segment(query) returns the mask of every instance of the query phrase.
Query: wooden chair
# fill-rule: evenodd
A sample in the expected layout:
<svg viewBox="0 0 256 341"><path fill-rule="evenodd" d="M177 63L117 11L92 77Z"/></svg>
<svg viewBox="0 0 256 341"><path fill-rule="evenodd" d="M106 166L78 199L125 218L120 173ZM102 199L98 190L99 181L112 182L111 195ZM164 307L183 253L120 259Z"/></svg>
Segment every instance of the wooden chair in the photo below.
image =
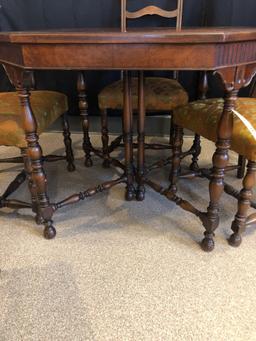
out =
<svg viewBox="0 0 256 341"><path fill-rule="evenodd" d="M0 92L0 145L5 146L18 147L21 152L21 157L17 157L4 159L0 159L0 163L17 163L24 162L24 169L7 188L5 192L0 197L0 207L20 208L25 207L31 207L36 214L36 221L41 224L41 218L38 213L38 207L35 187L32 181L31 174L32 170L30 161L27 155L27 141L26 143L22 122L20 103L16 92ZM64 94L52 91L41 91L31 90L31 102L36 120L39 134L43 132L57 119L61 116L62 118L64 142L66 151L66 156L60 156L52 155L44 157L44 161L54 161L66 159L67 163L67 169L71 172L75 170L73 153L72 148L72 142L70 137L69 124L67 118L67 113L68 109L67 98ZM31 194L32 204L26 203L16 200L8 200L8 197L18 189L18 188L27 178ZM28 80L34 84L34 79L31 73Z"/></svg>
<svg viewBox="0 0 256 341"><path fill-rule="evenodd" d="M247 226L255 225L256 221L256 215L254 214L247 216L248 210L250 206L256 209L256 203L252 201L252 190L255 185L256 165L256 141L252 134L238 116L234 114L233 121L233 131L231 149L240 155L240 159L248 160L247 167L247 171L243 179L243 187L240 192L225 182L224 191L234 197L238 200L238 209L232 224L231 228L233 232L229 239L230 246L240 246L242 239L241 234ZM218 122L223 110L224 100L219 98L208 99L195 101L174 110L173 115L173 120L175 129L174 139L174 143L177 147L175 151L175 160L173 160L173 168L171 172L171 184L176 183L178 178L177 171L179 169L181 159L179 156L181 152L183 128L189 129L209 140L216 142L217 138L216 134ZM245 118L254 129L256 129L256 78L252 86L251 97L245 98L239 97L236 102L235 110ZM204 169L198 169L198 176L205 176L210 179L211 177L211 172ZM225 168L225 172L238 168L242 165L237 166L229 166ZM209 251L209 240L205 244L206 250ZM211 239L210 244L214 245ZM204 243L201 245L204 247Z"/></svg>
<svg viewBox="0 0 256 341"><path fill-rule="evenodd" d="M147 113L165 112L169 114L177 107L184 105L188 102L188 96L186 92L177 80L178 73L174 72L174 79L155 77L146 77L145 82L145 107ZM107 118L108 109L117 110L123 110L123 86L122 79L105 87L98 96L100 111L101 109L102 135L103 153L104 159L103 166L109 167L110 153L116 148L121 145L122 139L122 135L118 137L109 145L108 125ZM127 32L127 19L137 19L149 15L155 15L171 19L176 19L176 29L181 30L182 18L183 0L177 0L177 8L171 11L167 11L155 6L147 6L134 12L127 11L127 0L121 0L121 32ZM138 77L132 77L132 103L134 111L138 112ZM146 148L161 149L165 147L169 149L171 145L165 145L161 146L157 145L149 145L145 144Z"/></svg>

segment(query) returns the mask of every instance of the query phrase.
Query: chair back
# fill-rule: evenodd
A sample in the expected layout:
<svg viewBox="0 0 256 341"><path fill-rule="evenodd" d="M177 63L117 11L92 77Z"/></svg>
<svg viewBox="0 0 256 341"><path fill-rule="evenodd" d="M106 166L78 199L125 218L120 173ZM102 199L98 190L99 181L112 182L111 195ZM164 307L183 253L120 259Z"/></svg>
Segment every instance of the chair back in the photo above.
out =
<svg viewBox="0 0 256 341"><path fill-rule="evenodd" d="M177 0L177 5L176 9L172 10L165 10L159 7L151 5L147 6L144 7L136 11L131 12L127 10L127 0L121 0L121 31L126 33L127 29L127 20L130 19L136 19L149 15L155 15L160 16L166 18L176 18L176 30L180 30L182 25L183 0Z"/></svg>

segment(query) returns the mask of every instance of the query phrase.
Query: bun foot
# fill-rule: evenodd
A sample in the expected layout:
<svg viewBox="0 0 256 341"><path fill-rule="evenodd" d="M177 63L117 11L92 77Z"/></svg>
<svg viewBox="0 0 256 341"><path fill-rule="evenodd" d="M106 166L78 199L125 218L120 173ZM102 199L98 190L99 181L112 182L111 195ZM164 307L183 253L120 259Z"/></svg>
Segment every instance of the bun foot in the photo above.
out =
<svg viewBox="0 0 256 341"><path fill-rule="evenodd" d="M213 250L215 246L214 240L212 238L206 237L202 240L201 245L201 247L203 251L208 252L214 251Z"/></svg>
<svg viewBox="0 0 256 341"><path fill-rule="evenodd" d="M67 167L68 172L74 172L76 169L74 164L73 163L69 163Z"/></svg>
<svg viewBox="0 0 256 341"><path fill-rule="evenodd" d="M133 187L128 187L130 188L126 188L125 199L127 201L132 201L135 197L135 192Z"/></svg>
<svg viewBox="0 0 256 341"><path fill-rule="evenodd" d="M44 230L44 238L49 240L54 238L56 235L56 228L55 230L54 226L50 225L51 226L46 226Z"/></svg>
<svg viewBox="0 0 256 341"><path fill-rule="evenodd" d="M110 160L106 159L105 159L102 164L102 167L106 169L109 168L110 168L111 163Z"/></svg>
<svg viewBox="0 0 256 341"><path fill-rule="evenodd" d="M86 159L84 165L85 163L85 167L89 168L93 166L93 163L91 159L92 158L88 158Z"/></svg>
<svg viewBox="0 0 256 341"><path fill-rule="evenodd" d="M230 236L229 240L228 240L230 245L234 247L236 247L240 246L240 245L242 241L241 235L237 233L234 233Z"/></svg>
<svg viewBox="0 0 256 341"><path fill-rule="evenodd" d="M145 187L143 186L139 186L136 193L136 200L139 201L143 201L145 198Z"/></svg>

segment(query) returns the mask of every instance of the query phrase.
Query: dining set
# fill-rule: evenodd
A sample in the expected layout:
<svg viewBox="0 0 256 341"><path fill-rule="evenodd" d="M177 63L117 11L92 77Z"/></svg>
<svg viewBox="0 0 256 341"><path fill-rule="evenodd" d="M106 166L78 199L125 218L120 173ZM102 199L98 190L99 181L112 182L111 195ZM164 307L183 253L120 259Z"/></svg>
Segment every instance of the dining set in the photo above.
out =
<svg viewBox="0 0 256 341"><path fill-rule="evenodd" d="M155 6L148 6L135 11L128 11L126 0L121 0L121 30L111 28L12 32L0 32L0 61L17 92L0 92L0 145L18 147L21 152L21 157L0 160L0 162L24 162L24 169L7 188L0 198L0 207L21 208L31 208L38 224L44 225L44 238L51 239L55 237L56 230L53 224L53 215L57 210L85 199L119 184L125 184L125 201L143 201L146 194L145 190L148 186L184 210L198 217L205 230L201 246L204 251L212 251L214 247L214 234L220 223L220 199L224 191L237 199L237 212L231 224L230 246L240 246L242 232L248 227L256 226L256 213L249 214L249 207L256 207L251 195L255 184L256 162L256 91L254 86L256 71L256 28L182 28L183 0L178 0L176 9L164 10ZM68 108L66 95L55 91L37 90L33 75L35 70L72 70L78 73L77 87L80 114L82 123L84 160L85 167L94 167L91 155L95 154L103 160L102 173L105 168L114 167L121 169L122 173L119 177L73 194L56 203L49 199L47 188L47 178L44 168L45 162L66 159L68 172L76 171L67 112ZM101 117L102 148L95 148L90 139L85 70L120 70L120 80L106 86L99 94L98 98ZM209 206L203 211L199 210L196 206L181 197L178 190L178 180L184 176L188 178L203 177L209 179ZM150 112L167 112L170 116L170 135L168 143L145 143L145 120ZM65 156L52 155L44 156L38 137L56 120L62 117ZM179 82L179 71L199 71L201 75L201 93L197 101L189 102L188 94ZM176 27L154 28L129 28L126 22L147 15L158 15L176 21ZM122 118L122 132L110 144L108 122L108 109L120 110ZM216 149L212 157L211 169L200 168L201 137L216 143ZM207 98L207 73L214 73L222 82L225 94L223 98ZM150 178L150 171L164 166L170 167L169 184L165 187ZM145 149L169 150L169 157L148 166L145 162ZM28 187L31 194L31 203L9 198L24 181L28 181ZM225 173L237 169L237 177L243 179L240 191L225 182ZM183 150L183 129L188 129L194 133L194 142L188 151ZM172 71L173 78L145 77L145 71ZM189 174L182 173L182 160L188 156L192 158ZM251 84L251 97L238 97L239 90ZM238 164L229 165L229 149L238 154ZM113 157L113 150L124 147L124 160ZM137 120L137 142L133 136L133 121L136 113Z"/></svg>

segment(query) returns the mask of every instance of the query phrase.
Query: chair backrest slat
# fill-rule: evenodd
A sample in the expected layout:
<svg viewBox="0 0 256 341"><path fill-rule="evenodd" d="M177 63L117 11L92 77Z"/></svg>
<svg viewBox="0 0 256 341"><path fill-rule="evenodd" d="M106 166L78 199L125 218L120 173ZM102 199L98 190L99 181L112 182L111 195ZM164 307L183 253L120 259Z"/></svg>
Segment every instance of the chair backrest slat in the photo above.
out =
<svg viewBox="0 0 256 341"><path fill-rule="evenodd" d="M134 19L142 17L146 15L156 15L161 16L167 18L173 18L177 17L178 13L178 10L168 11L155 6L147 6L137 11L133 12L126 11L126 18L130 19Z"/></svg>
<svg viewBox="0 0 256 341"><path fill-rule="evenodd" d="M183 1L184 0L177 0L177 8L173 10L165 10L159 7L155 6L152 5L143 7L143 8L133 12L127 10L127 0L121 0L121 30L122 32L126 32L127 28L127 19L137 19L147 15L157 15L166 18L176 18L176 29L180 31L182 24Z"/></svg>

